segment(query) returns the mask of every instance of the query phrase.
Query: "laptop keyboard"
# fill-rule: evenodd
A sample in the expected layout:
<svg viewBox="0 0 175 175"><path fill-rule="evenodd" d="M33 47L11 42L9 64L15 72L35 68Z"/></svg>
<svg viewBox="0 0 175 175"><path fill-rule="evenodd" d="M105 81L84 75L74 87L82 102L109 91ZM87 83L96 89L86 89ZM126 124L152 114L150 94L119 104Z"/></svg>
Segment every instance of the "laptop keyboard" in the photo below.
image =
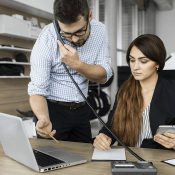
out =
<svg viewBox="0 0 175 175"><path fill-rule="evenodd" d="M33 150L36 160L39 166L43 167L57 164L66 163L63 161L58 159L43 153L36 150Z"/></svg>

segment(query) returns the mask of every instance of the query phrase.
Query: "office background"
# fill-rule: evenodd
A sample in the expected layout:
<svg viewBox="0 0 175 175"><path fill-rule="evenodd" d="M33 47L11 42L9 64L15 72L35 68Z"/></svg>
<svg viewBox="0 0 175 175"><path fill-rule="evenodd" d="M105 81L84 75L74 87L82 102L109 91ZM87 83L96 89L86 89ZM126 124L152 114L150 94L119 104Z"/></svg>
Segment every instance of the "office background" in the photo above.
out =
<svg viewBox="0 0 175 175"><path fill-rule="evenodd" d="M1 91L0 98L0 111L11 114L18 115L30 116L30 107L28 102L27 85L30 79L29 75L30 69L30 52L37 37L43 27L52 21L53 17L52 13L53 11L52 7L54 0L0 0L0 66L1 70L0 79L0 87ZM161 37L165 44L167 51L167 55L172 57L166 62L165 69L175 69L175 58L174 54L175 50L175 25L174 21L175 13L175 1L171 0L89 0L89 4L93 12L93 17L98 20L106 24L109 40L109 47L112 61L112 65L115 75L110 85L105 87L97 85L91 85L91 89L96 88L96 93L100 96L100 92L101 90L107 103L113 104L115 95L119 85L125 80L128 75L127 65L125 60L126 50L130 42L139 35L145 33L152 33ZM91 125L92 125L93 136L96 135L101 125L96 119L92 117ZM92 100L96 106L96 110L99 111L104 103L100 104L97 102L100 97L94 96ZM105 122L110 106L108 111L103 112L101 116Z"/></svg>

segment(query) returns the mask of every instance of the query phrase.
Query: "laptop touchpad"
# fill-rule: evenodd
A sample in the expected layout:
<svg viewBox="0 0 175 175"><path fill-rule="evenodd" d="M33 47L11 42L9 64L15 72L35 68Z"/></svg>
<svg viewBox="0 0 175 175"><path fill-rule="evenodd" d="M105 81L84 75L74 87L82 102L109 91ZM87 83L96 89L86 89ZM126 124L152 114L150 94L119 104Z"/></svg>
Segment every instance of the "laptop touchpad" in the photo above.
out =
<svg viewBox="0 0 175 175"><path fill-rule="evenodd" d="M69 162L82 161L84 158L77 154L73 153L72 153L68 151L63 150L63 149L50 146L43 146L35 148L37 150L47 154L54 157L62 160L66 162Z"/></svg>

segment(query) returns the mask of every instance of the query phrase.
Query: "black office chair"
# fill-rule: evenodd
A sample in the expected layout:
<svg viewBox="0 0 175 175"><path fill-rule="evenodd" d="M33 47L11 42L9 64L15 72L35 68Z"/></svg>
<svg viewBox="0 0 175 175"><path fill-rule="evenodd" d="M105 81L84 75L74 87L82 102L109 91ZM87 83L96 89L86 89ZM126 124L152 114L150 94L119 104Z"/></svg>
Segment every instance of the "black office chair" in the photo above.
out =
<svg viewBox="0 0 175 175"><path fill-rule="evenodd" d="M130 69L128 66L118 66L118 87L120 87L122 83L128 79L131 74ZM168 79L175 79L175 70L163 70L159 72L159 74L160 76L165 78Z"/></svg>
<svg viewBox="0 0 175 175"><path fill-rule="evenodd" d="M165 78L170 79L175 79L175 70L164 70L160 72L159 75Z"/></svg>

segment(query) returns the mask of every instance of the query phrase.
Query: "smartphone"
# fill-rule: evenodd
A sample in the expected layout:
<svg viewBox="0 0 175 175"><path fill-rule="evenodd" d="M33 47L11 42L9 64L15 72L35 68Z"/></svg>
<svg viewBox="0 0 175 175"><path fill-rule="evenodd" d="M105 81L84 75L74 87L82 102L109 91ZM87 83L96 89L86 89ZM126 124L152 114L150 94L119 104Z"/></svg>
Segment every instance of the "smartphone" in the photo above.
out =
<svg viewBox="0 0 175 175"><path fill-rule="evenodd" d="M175 133L175 125L159 125L159 129L158 127L156 134L157 133L161 134L167 132L171 133Z"/></svg>

